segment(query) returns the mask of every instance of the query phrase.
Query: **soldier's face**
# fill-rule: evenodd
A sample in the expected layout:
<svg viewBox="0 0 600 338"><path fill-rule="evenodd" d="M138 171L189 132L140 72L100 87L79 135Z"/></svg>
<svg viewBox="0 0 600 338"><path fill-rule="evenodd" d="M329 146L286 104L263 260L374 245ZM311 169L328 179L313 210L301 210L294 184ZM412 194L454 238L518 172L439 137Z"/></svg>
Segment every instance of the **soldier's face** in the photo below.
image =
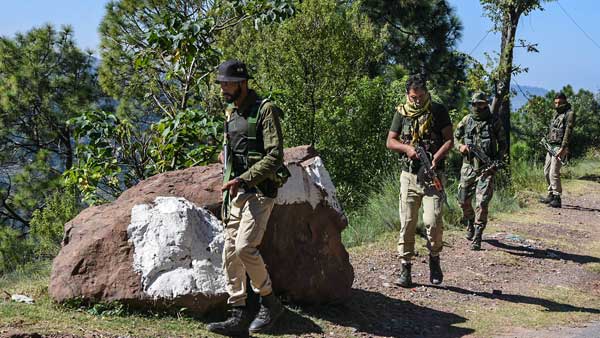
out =
<svg viewBox="0 0 600 338"><path fill-rule="evenodd" d="M241 82L232 82L222 81L224 82L220 82L221 90L221 94L226 102L228 103L232 103L234 102L240 97L242 89Z"/></svg>
<svg viewBox="0 0 600 338"><path fill-rule="evenodd" d="M421 107L423 103L425 103L428 94L426 90L420 89L416 89L412 88L408 91L407 96L407 98L410 103L414 104L417 108Z"/></svg>
<svg viewBox="0 0 600 338"><path fill-rule="evenodd" d="M486 109L488 105L486 102L476 102L472 104L474 106L477 111L482 111Z"/></svg>
<svg viewBox="0 0 600 338"><path fill-rule="evenodd" d="M557 108L561 105L565 104L566 102L566 100L561 98L556 98L558 99L554 99L554 104L555 108Z"/></svg>

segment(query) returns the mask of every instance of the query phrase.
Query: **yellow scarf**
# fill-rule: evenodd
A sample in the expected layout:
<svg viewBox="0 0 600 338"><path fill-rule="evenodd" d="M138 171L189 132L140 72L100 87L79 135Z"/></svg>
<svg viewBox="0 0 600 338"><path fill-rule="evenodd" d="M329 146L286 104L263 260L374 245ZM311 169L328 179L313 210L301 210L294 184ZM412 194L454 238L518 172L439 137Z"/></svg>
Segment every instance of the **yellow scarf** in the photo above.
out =
<svg viewBox="0 0 600 338"><path fill-rule="evenodd" d="M431 106L431 99L429 95L428 95L423 105L418 109L414 104L407 101L404 105L400 105L396 108L399 114L408 118L412 120L412 137L411 144L413 145L417 144L421 137L426 134L431 126L432 122L432 114L429 113ZM421 119L419 118L425 114L429 114L425 120L421 125L419 122Z"/></svg>

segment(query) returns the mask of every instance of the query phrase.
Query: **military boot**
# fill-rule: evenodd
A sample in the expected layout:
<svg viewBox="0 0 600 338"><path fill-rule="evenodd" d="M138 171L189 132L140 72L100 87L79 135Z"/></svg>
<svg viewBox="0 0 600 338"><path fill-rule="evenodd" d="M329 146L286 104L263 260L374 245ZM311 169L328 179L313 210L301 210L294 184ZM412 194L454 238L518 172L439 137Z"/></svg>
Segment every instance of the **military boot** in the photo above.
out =
<svg viewBox="0 0 600 338"><path fill-rule="evenodd" d="M429 260L430 278L430 282L433 284L437 285L442 283L443 279L443 273L440 264L440 257L438 256L431 256L430 254Z"/></svg>
<svg viewBox="0 0 600 338"><path fill-rule="evenodd" d="M539 201L541 203L548 204L553 200L554 196L552 193L553 192L549 192L547 196L543 198L540 198Z"/></svg>
<svg viewBox="0 0 600 338"><path fill-rule="evenodd" d="M465 221L466 227L466 234L465 238L468 240L472 240L474 235L475 230L474 225L474 220L467 220Z"/></svg>
<svg viewBox="0 0 600 338"><path fill-rule="evenodd" d="M402 263L402 269L399 277L395 283L402 287L408 288L412 286L412 281L411 272L412 264L410 263Z"/></svg>
<svg viewBox="0 0 600 338"><path fill-rule="evenodd" d="M250 333L254 333L263 332L271 328L275 323L278 318L283 314L285 309L278 298L272 293L261 297L261 304L260 309L257 316L252 322L248 330Z"/></svg>
<svg viewBox="0 0 600 338"><path fill-rule="evenodd" d="M554 195L552 200L549 204L551 207L556 208L561 208L562 204L560 195Z"/></svg>
<svg viewBox="0 0 600 338"><path fill-rule="evenodd" d="M230 317L222 322L209 323L206 327L208 331L227 336L234 336L247 335L250 321L248 310L244 307L233 307L230 311Z"/></svg>
<svg viewBox="0 0 600 338"><path fill-rule="evenodd" d="M475 228L475 233L473 238L471 246L471 250L472 250L476 251L481 250L481 244L483 232L485 228L485 226L479 225Z"/></svg>

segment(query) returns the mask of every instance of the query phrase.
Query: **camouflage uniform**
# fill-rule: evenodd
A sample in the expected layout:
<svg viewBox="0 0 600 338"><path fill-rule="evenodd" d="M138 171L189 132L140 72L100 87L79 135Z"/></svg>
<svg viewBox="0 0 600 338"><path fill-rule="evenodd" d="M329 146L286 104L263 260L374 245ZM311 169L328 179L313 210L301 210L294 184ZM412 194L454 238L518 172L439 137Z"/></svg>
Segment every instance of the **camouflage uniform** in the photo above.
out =
<svg viewBox="0 0 600 338"><path fill-rule="evenodd" d="M486 226L488 218L488 207L493 195L494 187L494 174L489 172L480 172L484 169L480 160L470 153L463 154L463 162L458 192L458 200L463 212L463 224L467 226L469 240L474 239L473 246L477 250L480 246L481 236ZM458 150L462 145L472 144L476 146L488 156L491 161L501 161L506 151L507 145L505 133L501 121L491 114L488 105L481 113L474 111L464 117L458 125L455 132L455 146ZM472 103L487 103L487 97L482 93L477 93L473 96ZM472 199L475 195L475 210L473 210Z"/></svg>
<svg viewBox="0 0 600 338"><path fill-rule="evenodd" d="M548 142L553 148L555 152L558 152L560 148L567 148L574 128L575 116L570 104L566 103L564 107L558 107L550 123L549 132L546 138ZM561 162L555 157L547 153L545 161L544 170L545 178L548 185L547 189L549 194L560 197L562 193L562 189L560 177Z"/></svg>

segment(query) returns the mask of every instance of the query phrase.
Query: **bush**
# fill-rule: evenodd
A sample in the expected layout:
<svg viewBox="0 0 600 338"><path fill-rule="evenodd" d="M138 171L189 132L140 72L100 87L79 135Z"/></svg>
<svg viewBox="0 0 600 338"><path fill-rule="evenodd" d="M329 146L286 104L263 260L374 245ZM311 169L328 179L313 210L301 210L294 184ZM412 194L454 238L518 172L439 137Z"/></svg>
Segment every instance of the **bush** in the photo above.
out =
<svg viewBox="0 0 600 338"><path fill-rule="evenodd" d="M81 209L78 199L77 194L71 190L65 191L58 191L49 197L44 208L36 210L30 223L30 232L29 240L33 248L33 252L35 259L51 258L58 254L63 236L64 228L64 224L76 216Z"/></svg>

